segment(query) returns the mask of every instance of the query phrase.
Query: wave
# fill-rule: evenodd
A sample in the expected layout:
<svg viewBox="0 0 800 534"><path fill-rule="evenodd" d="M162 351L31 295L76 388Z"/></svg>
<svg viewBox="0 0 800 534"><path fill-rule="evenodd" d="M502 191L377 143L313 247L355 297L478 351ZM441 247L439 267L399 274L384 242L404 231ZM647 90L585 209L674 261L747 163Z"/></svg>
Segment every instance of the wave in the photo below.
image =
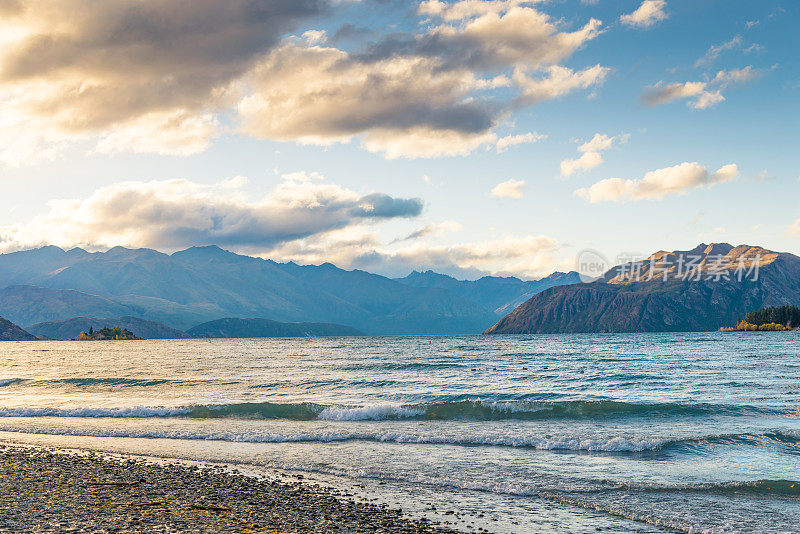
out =
<svg viewBox="0 0 800 534"><path fill-rule="evenodd" d="M511 434L446 434L409 430L345 430L339 429L299 430L283 429L276 431L269 429L232 430L207 428L196 429L150 428L74 427L8 424L0 424L0 431L33 434L80 436L112 438L140 438L257 443L328 443L354 441L386 443L430 445L449 445L467 447L504 447L559 451L610 453L640 453L671 450L678 451L697 448L701 444L706 447L727 445L734 443L745 446L762 447L769 443L786 447L800 448L800 436L791 433L773 432L762 434L741 434L678 438L665 438L650 436L596 436L592 437L570 436L539 436L515 433Z"/></svg>
<svg viewBox="0 0 800 534"><path fill-rule="evenodd" d="M37 408L21 408L1 407L0 412L0 418L5 417L62 417L85 418L135 418L174 417L188 414L190 410L186 408L150 407L97 408L82 407L74 408L51 408L47 407Z"/></svg>
<svg viewBox="0 0 800 534"><path fill-rule="evenodd" d="M169 384L196 385L205 384L208 382L198 380L188 381L165 379L150 379L87 377L75 377L73 378L47 379L46 380L26 379L18 378L0 379L0 387L10 386L20 384L36 386L43 386L64 385L76 387L107 386L126 387L150 387Z"/></svg>
<svg viewBox="0 0 800 534"><path fill-rule="evenodd" d="M82 408L0 408L0 417L155 417L184 416L201 419L226 418L261 419L283 419L301 421L321 420L330 421L380 421L403 420L444 421L474 421L572 419L657 418L704 416L773 416L793 418L800 418L800 408L779 408L709 404L659 403L632 403L608 400L541 401L525 400L501 401L460 400L410 404L379 404L359 406L322 405L313 403L272 403L268 402L198 405L178 407Z"/></svg>

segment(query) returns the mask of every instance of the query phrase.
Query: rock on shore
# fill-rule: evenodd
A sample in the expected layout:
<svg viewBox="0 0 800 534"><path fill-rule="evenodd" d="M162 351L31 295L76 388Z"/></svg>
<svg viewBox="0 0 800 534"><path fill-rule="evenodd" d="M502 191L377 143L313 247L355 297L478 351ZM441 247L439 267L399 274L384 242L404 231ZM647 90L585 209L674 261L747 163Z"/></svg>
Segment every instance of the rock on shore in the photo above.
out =
<svg viewBox="0 0 800 534"><path fill-rule="evenodd" d="M435 525L424 519L417 520L407 517L399 510L355 500L351 495L312 484L251 478L219 467L202 468L178 463L157 464L136 459L109 458L92 453L75 454L45 449L0 445L0 532L343 532L429 533L454 532Z"/></svg>

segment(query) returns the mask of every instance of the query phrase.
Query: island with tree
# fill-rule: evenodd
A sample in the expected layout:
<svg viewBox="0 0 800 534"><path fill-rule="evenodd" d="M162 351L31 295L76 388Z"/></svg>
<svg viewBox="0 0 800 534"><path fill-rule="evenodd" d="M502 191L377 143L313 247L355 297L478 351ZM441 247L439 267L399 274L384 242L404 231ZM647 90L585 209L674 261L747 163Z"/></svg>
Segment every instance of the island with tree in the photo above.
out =
<svg viewBox="0 0 800 534"><path fill-rule="evenodd" d="M96 331L95 331L91 325L88 332L81 331L79 335L72 340L77 341L89 341L112 340L137 340L144 339L134 335L131 331L118 327L109 328L108 326Z"/></svg>
<svg viewBox="0 0 800 534"><path fill-rule="evenodd" d="M800 328L800 308L796 306L787 305L779 307L767 307L748 313L743 320L739 320L734 327L726 327L720 328L720 332L761 331L785 331Z"/></svg>

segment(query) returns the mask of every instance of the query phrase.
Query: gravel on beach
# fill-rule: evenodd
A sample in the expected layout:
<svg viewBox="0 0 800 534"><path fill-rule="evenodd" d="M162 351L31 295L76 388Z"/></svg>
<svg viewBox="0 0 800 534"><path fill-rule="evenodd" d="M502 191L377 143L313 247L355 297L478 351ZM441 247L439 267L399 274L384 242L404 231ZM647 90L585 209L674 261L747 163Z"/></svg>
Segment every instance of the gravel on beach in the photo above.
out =
<svg viewBox="0 0 800 534"><path fill-rule="evenodd" d="M357 500L345 492L299 481L256 479L219 466L197 466L174 462L155 463L133 458L106 457L92 452L76 453L40 448L0 445L0 532L339 532L434 533L455 532L423 519L412 519L396 509Z"/></svg>

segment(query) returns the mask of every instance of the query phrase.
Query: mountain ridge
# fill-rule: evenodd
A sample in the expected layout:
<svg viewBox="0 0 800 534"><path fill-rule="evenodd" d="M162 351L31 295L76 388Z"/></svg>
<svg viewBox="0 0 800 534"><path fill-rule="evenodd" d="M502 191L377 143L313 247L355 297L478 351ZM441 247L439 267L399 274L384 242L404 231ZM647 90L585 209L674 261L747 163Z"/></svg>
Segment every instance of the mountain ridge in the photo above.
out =
<svg viewBox="0 0 800 534"><path fill-rule="evenodd" d="M639 262L631 262L610 268L600 280L589 283L555 287L532 297L485 332L491 334L667 331L712 331L735 321L751 311L769 305L795 304L800 302L800 258L790 253L778 253L759 247L744 245L735 247L726 243L703 244L689 251L660 251ZM764 264L759 263L757 276L752 275L755 259L760 256L764 258ZM751 273L750 278L736 276L739 266L742 274ZM690 259L696 270L685 269ZM682 263L682 273L676 269Z"/></svg>
<svg viewBox="0 0 800 534"><path fill-rule="evenodd" d="M168 254L151 249L115 247L105 252L90 252L80 249L65 250L51 246L32 250L0 255L0 278L7 286L0 288L0 314L5 314L19 324L30 325L79 317L114 317L131 316L162 323L175 329L185 331L203 322L229 317L264 317L281 322L312 322L348 325L369 334L456 334L479 333L495 322L505 307L512 306L534 286L518 279L490 277L476 281L456 281L457 288L423 287L359 270L343 270L328 262L319 266L284 263L238 254L213 246L194 247ZM517 285L503 302L489 302L462 288L492 285Z"/></svg>

